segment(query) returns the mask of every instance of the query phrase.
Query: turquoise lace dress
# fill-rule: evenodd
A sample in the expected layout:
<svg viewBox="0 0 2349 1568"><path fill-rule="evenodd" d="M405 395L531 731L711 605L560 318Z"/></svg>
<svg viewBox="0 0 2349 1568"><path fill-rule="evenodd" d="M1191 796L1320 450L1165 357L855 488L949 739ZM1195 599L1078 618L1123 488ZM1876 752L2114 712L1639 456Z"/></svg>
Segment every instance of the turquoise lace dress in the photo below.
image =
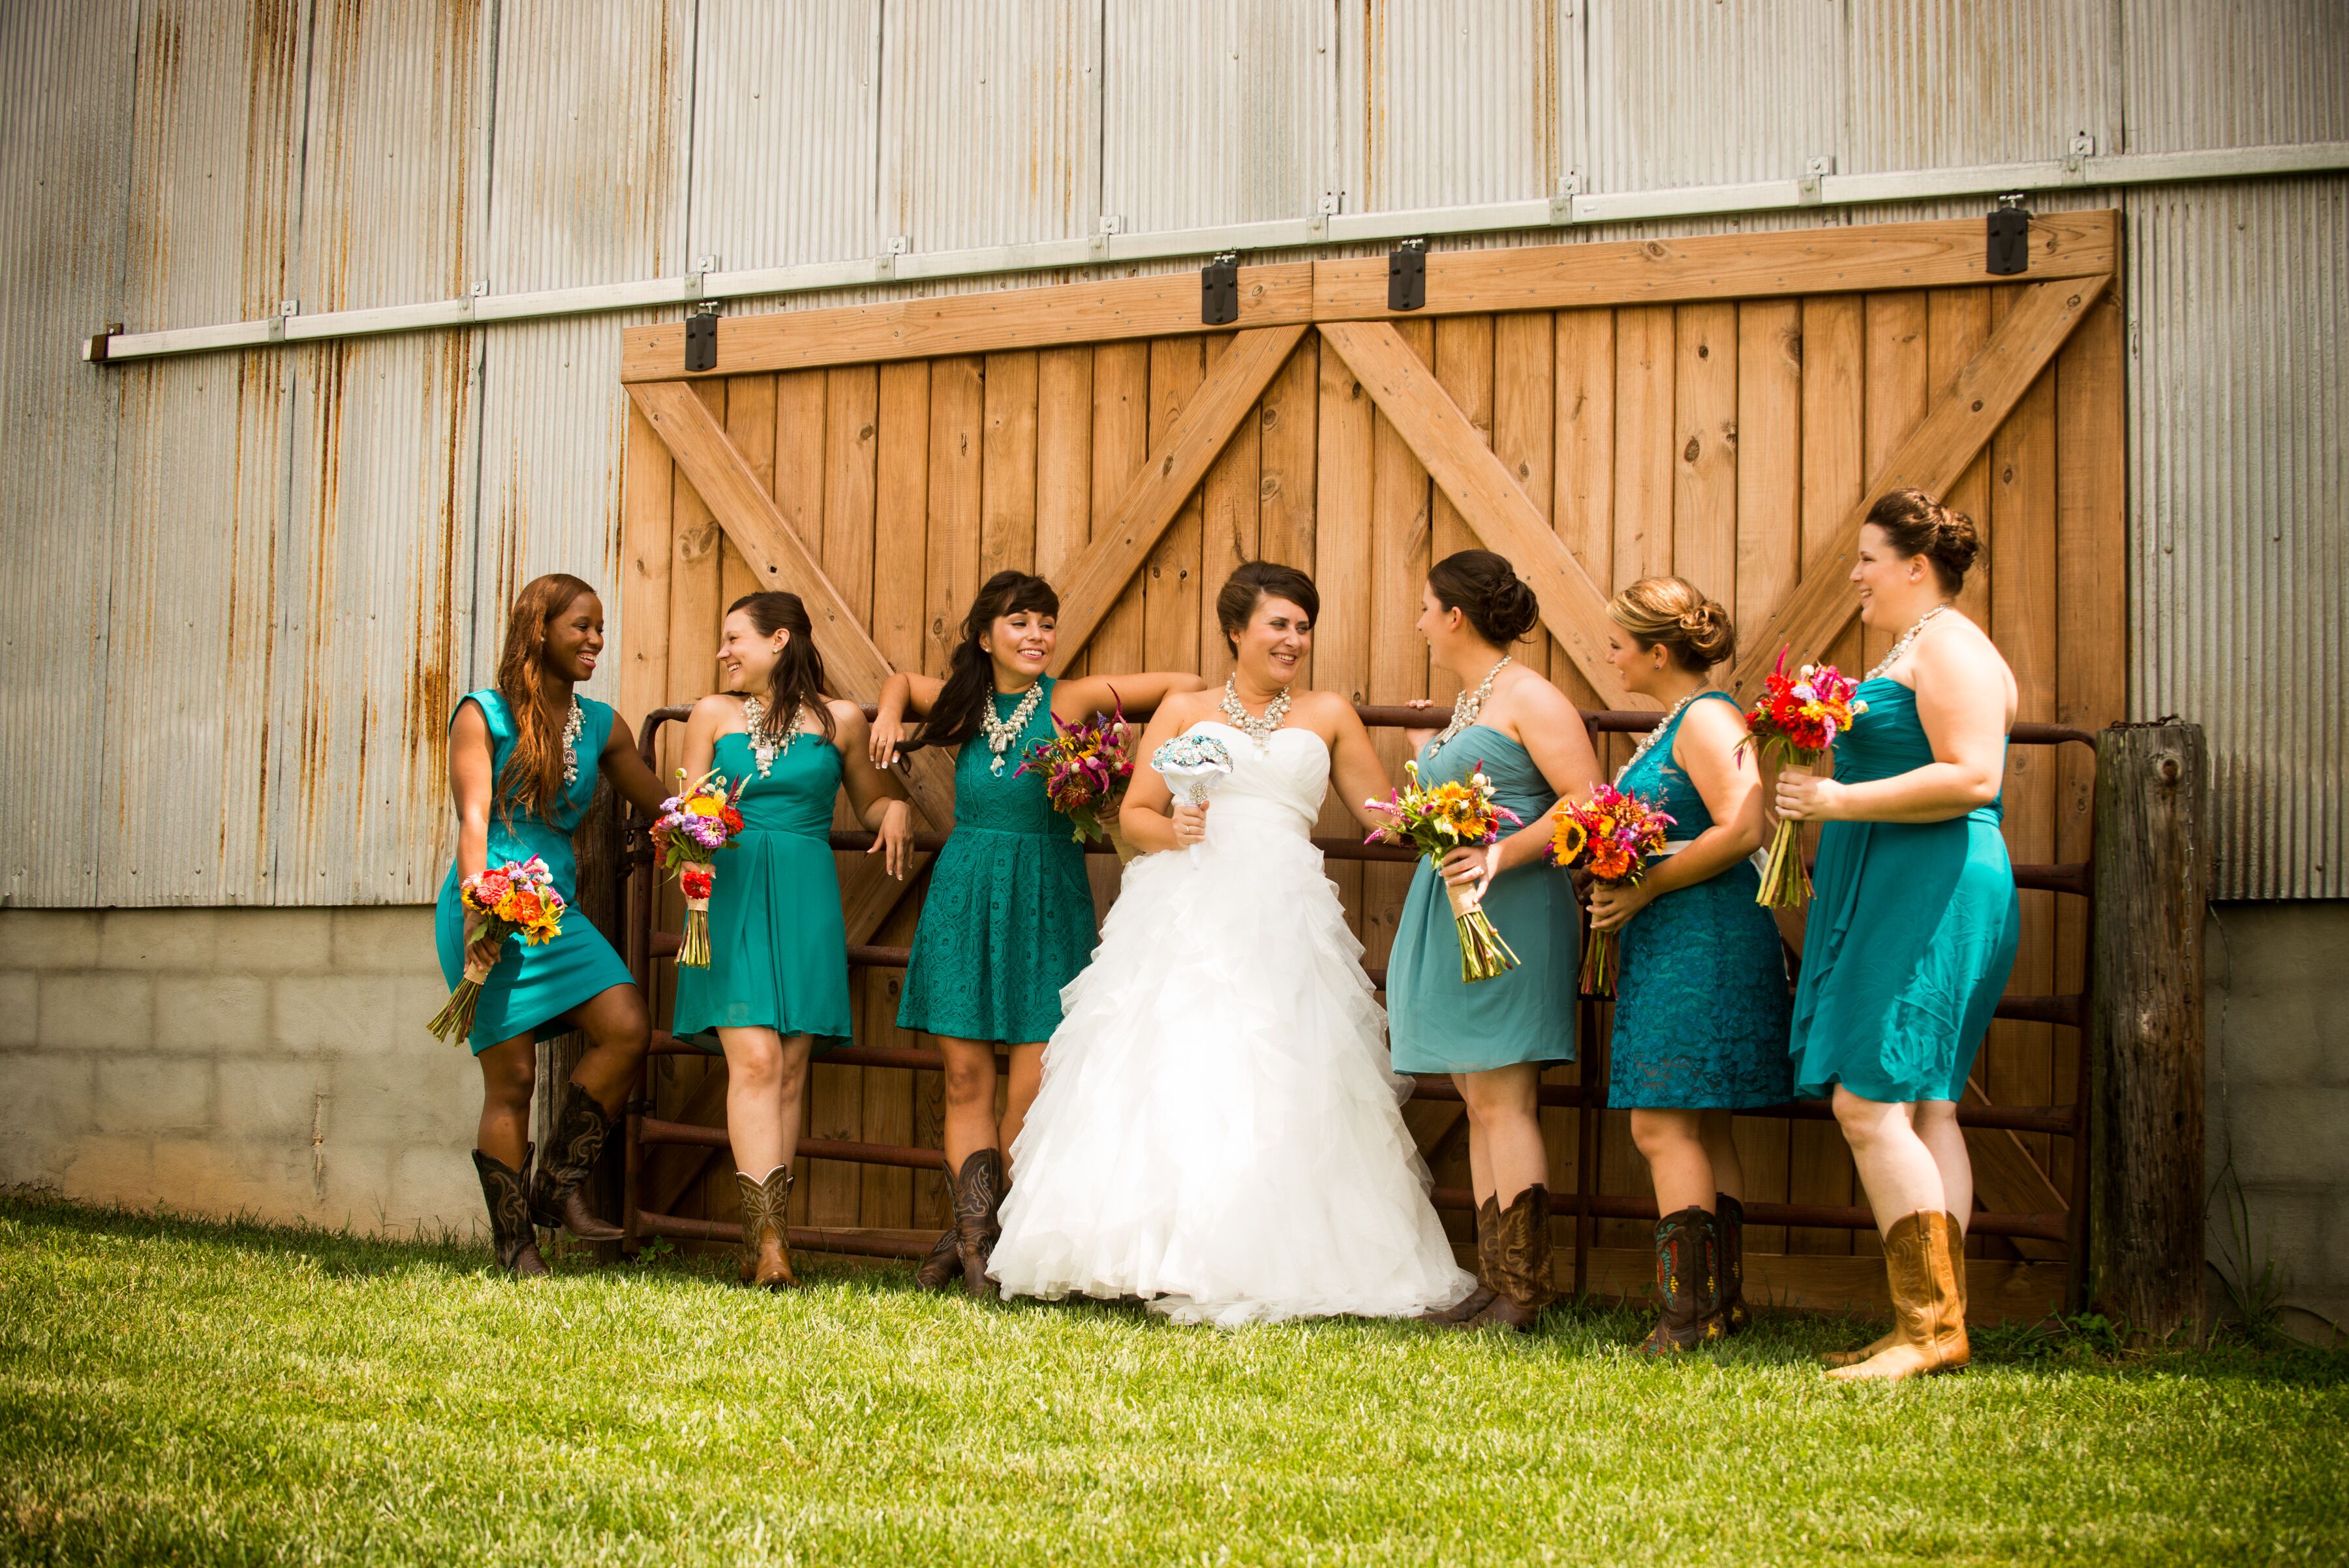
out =
<svg viewBox="0 0 2349 1568"><path fill-rule="evenodd" d="M1544 863L1519 867L1497 876L1485 892L1484 909L1519 961L1519 967L1482 981L1463 983L1455 924L1448 898L1432 865L1423 858L1414 871L1391 950L1386 984L1391 1049L1395 1071L1412 1073L1475 1072L1525 1063L1575 1060L1578 920L1572 888L1565 875ZM1502 805L1530 824L1549 811L1557 797L1525 748L1502 732L1475 723L1420 760L1422 782L1433 784L1463 780L1481 763Z"/></svg>
<svg viewBox="0 0 2349 1568"><path fill-rule="evenodd" d="M1786 1044L1790 1002L1783 946L1775 919L1755 902L1760 878L1751 860L1742 860L1707 880L1664 894L1647 905L1623 927L1610 1055L1609 1105L1617 1108L1744 1109L1785 1103L1792 1088ZM1664 736L1621 777L1618 787L1656 804L1675 819L1669 840L1691 841L1714 825L1697 788L1671 757L1685 709ZM1700 699L1735 703L1726 693L1712 692Z"/></svg>
<svg viewBox="0 0 2349 1568"><path fill-rule="evenodd" d="M1068 819L1051 807L1040 775L1015 772L1028 749L1054 733L1050 712L1053 678L1044 677L1044 696L995 774L991 752L978 737L961 746L956 767L956 825L934 865L910 954L898 1020L901 1027L949 1037L1014 1044L1047 1042L1061 1020L1061 991L1085 965L1099 937L1082 851ZM995 694L998 718L1008 718L1019 698Z"/></svg>
<svg viewBox="0 0 2349 1568"><path fill-rule="evenodd" d="M727 778L745 781L738 804L745 828L717 858L708 917L711 955L709 968L678 967L673 1033L707 1051L719 1051L718 1028L765 1026L787 1037L805 1033L818 1051L849 1044L853 1030L843 919L829 834L843 770L840 752L817 734L801 733L773 758L767 776L761 777L747 736L738 732L718 738L713 764Z"/></svg>
<svg viewBox="0 0 2349 1568"><path fill-rule="evenodd" d="M2010 975L2020 938L2019 901L2001 827L2000 801L1935 823L1829 822L1822 827L1791 1032L1796 1093L1806 1098L1825 1097L1838 1082L1853 1094L1882 1103L1961 1099L1971 1067ZM1868 710L1835 748L1835 777L1844 783L1868 782L1909 772L1935 760L1908 686L1877 677L1857 689Z"/></svg>
<svg viewBox="0 0 2349 1568"><path fill-rule="evenodd" d="M516 805L508 815L493 808L489 818L487 865L493 867L539 855L552 872L554 888L574 907L562 920L560 935L546 944L527 947L519 934L506 938L479 1000L470 1043L474 1054L524 1033L540 1040L565 1032L563 1015L613 986L634 983L629 970L576 905L576 866L571 837L593 799L597 779L596 761L611 731L614 711L602 703L581 697L582 732L574 743L578 773L546 818ZM459 894L460 870L453 862L438 896L435 932L439 961L451 991L464 978L464 914ZM492 779L503 769L516 740L515 727L502 696L494 688L471 692L460 701L480 707L492 737Z"/></svg>

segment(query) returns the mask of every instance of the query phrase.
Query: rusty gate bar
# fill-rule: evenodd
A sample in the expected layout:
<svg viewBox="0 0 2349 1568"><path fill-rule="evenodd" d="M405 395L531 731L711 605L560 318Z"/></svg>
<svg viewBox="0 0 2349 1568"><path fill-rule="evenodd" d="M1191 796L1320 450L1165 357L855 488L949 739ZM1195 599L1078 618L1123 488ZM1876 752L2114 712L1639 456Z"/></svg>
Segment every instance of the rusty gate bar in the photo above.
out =
<svg viewBox="0 0 2349 1568"><path fill-rule="evenodd" d="M1539 1105L1577 1108L1576 1190L1552 1212L1573 1220L1575 1293L1587 1293L1596 1221L1601 1219L1654 1220L1655 1200L1598 1191L1611 1040L1611 1002L1582 997L1578 1002L1578 1084L1538 1085ZM2079 1310L2084 1300L2087 1182L2087 1052L2076 1052L2073 1104L2067 1107L1959 1104L1955 1116L1961 1126L2064 1136L2073 1145L2069 1207L2062 1215L1979 1211L1968 1221L1969 1233L2035 1239L2064 1246L2066 1310ZM724 1242L739 1240L739 1226L644 1210L639 1196L647 1146L729 1147L724 1127L674 1122L651 1116L649 1061L627 1106L623 1193L623 1251L633 1255L647 1236ZM647 823L630 809L618 867L626 912L625 957L639 985L651 992L652 962L676 955L678 936L653 929L659 877L652 869ZM810 1251L905 1259L926 1255L929 1245L875 1229L792 1227L790 1245ZM794 1157L918 1169L944 1169L942 1149L802 1137ZM1744 1207L1749 1223L1863 1231L1876 1228L1866 1207L1749 1201ZM2075 994L2001 997L1995 1017L2084 1028L2089 999ZM824 1053L824 1064L942 1071L943 1055L933 1049L851 1045ZM2088 901L2091 938L2095 915L2089 863L2016 865L2017 888L2064 893ZM1418 856L1402 846L1363 844L1350 837L1314 837L1326 859L1407 864ZM1661 715L1624 711L1583 711L1589 736L1647 733ZM2016 723L2008 739L2019 745L2094 744L2087 731L2043 723ZM1429 711L1397 705L1357 705L1365 725L1382 727L1423 726ZM657 774L657 735L662 724L685 720L690 709L678 704L646 714L637 747ZM856 967L903 968L910 950L868 943L848 945L846 960ZM1833 1120L1825 1102L1794 1102L1735 1114L1784 1120ZM1461 1096L1446 1075L1415 1076L1413 1098L1456 1102ZM652 1054L712 1056L664 1030L654 1031ZM1466 1189L1435 1188L1430 1199L1439 1210L1474 1210ZM870 832L833 832L830 846L839 851L864 851L874 839ZM935 853L949 835L913 834L912 847ZM1383 991L1384 970L1364 966L1374 985ZM1088 844L1086 853L1112 853L1108 844Z"/></svg>

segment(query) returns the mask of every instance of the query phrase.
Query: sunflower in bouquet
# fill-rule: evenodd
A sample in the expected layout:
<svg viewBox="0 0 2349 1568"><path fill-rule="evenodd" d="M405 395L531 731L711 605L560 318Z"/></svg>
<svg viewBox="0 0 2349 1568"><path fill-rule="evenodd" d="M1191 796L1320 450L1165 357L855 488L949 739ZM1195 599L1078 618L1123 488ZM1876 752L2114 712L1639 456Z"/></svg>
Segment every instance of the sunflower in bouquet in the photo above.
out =
<svg viewBox="0 0 2349 1568"><path fill-rule="evenodd" d="M1805 665L1789 676L1783 648L1773 670L1765 676L1763 693L1745 716L1749 733L1739 748L1757 747L1764 760L1781 765L1811 766L1867 710L1867 703L1856 698L1857 683L1830 664ZM1812 887L1800 853L1796 823L1781 818L1773 835L1755 901L1764 907L1797 909L1808 900Z"/></svg>
<svg viewBox="0 0 2349 1568"><path fill-rule="evenodd" d="M459 894L466 917L466 954L464 974L448 1002L427 1027L442 1041L469 1039L482 990L498 958L494 953L487 963L476 961L471 950L485 939L502 944L508 936L522 934L526 946L541 946L560 935L561 921L567 907L543 858L535 856L490 867L460 881Z"/></svg>
<svg viewBox="0 0 2349 1568"><path fill-rule="evenodd" d="M1562 867L1584 867L1599 884L1612 887L1633 885L1644 878L1648 858L1663 848L1667 828L1676 820L1639 795L1601 784L1587 802L1560 801L1554 809L1549 860ZM1578 989L1586 996L1613 996L1619 965L1619 932L1592 931L1585 943Z"/></svg>
<svg viewBox="0 0 2349 1568"><path fill-rule="evenodd" d="M1366 801L1366 809L1389 818L1389 824L1372 832L1368 840L1409 844L1434 867L1451 905L1461 951L1461 978L1464 983L1491 979L1518 966L1519 961L1483 909L1477 890L1442 880L1441 863L1455 849L1493 844L1503 825L1522 826L1521 819L1498 802L1496 790L1478 762L1465 779L1428 785L1420 779L1417 761L1406 761L1407 786L1392 791L1387 801Z"/></svg>

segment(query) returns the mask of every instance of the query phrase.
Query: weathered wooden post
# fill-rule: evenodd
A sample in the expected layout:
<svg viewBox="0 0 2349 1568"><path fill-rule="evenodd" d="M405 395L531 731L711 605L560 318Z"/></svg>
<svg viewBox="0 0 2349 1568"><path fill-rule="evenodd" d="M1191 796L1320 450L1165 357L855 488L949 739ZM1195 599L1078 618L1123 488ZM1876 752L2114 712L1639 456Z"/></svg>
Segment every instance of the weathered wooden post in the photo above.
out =
<svg viewBox="0 0 2349 1568"><path fill-rule="evenodd" d="M2140 1338L2166 1338L2183 1326L2200 1335L2205 1298L2203 930L2209 872L2206 747L2200 726L2167 721L2107 728L2097 738L2091 1057L2091 1303Z"/></svg>

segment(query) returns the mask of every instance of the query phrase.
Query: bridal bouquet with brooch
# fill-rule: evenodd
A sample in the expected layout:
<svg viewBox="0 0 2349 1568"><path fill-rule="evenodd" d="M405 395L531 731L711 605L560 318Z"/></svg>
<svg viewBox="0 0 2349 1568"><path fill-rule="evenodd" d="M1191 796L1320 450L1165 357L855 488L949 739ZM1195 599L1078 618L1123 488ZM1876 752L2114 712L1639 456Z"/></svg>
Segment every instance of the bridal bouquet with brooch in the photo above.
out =
<svg viewBox="0 0 2349 1568"><path fill-rule="evenodd" d="M1475 888L1442 881L1441 864L1454 850L1495 843L1502 825L1522 826L1520 818L1498 803L1495 788L1478 763L1465 780L1430 785L1420 781L1416 760L1404 762L1408 785L1392 792L1388 801L1365 801L1367 810L1387 816L1391 821L1366 837L1366 842L1386 841L1412 846L1434 867L1452 907L1461 953L1461 981L1465 983L1486 980L1517 967L1519 961L1481 908L1480 895Z"/></svg>
<svg viewBox="0 0 2349 1568"><path fill-rule="evenodd" d="M535 856L491 867L460 882L459 896L466 916L467 950L463 976L448 1002L428 1024L430 1033L446 1043L453 1035L460 1041L470 1036L481 995L496 959L484 965L474 961L470 949L484 939L502 943L507 937L521 933L526 946L543 945L559 936L562 918L567 907L543 857Z"/></svg>
<svg viewBox="0 0 2349 1568"><path fill-rule="evenodd" d="M1749 733L1738 749L1758 748L1764 761L1809 768L1867 709L1866 702L1856 699L1857 683L1831 665L1804 665L1791 677L1785 670L1786 649L1782 649L1773 670L1765 676L1763 693L1745 716ZM1799 909L1806 902L1813 889L1799 850L1797 824L1781 818L1772 837L1755 902L1768 908Z"/></svg>
<svg viewBox="0 0 2349 1568"><path fill-rule="evenodd" d="M1129 729L1112 688L1113 715L1097 715L1071 723L1053 715L1054 735L1030 747L1016 773L1041 776L1049 803L1073 823L1072 839L1105 838L1112 843L1123 863L1132 858L1132 851L1115 826L1115 810L1131 779L1133 765Z"/></svg>
<svg viewBox="0 0 2349 1568"><path fill-rule="evenodd" d="M1175 797L1195 807L1206 803L1215 782L1230 774L1234 765L1228 750L1221 741L1207 735L1186 734L1164 742L1153 754L1151 766L1164 779Z"/></svg>
<svg viewBox="0 0 2349 1568"><path fill-rule="evenodd" d="M745 826L737 806L743 784L739 781L730 789L723 776L714 772L689 783L680 768L678 793L662 803L662 814L650 829L653 851L664 875L676 877L688 905L678 962L680 966L704 968L710 965L707 915L708 902L714 887L714 859Z"/></svg>
<svg viewBox="0 0 2349 1568"><path fill-rule="evenodd" d="M1603 784L1596 786L1590 800L1582 804L1561 800L1553 810L1554 826L1548 858L1561 867L1585 867L1596 882L1608 886L1633 885L1644 877L1649 857L1661 851L1667 841L1666 830L1676 820L1640 796ZM1616 931L1592 931L1585 943L1578 989L1584 996L1610 997L1615 994L1619 959L1619 933Z"/></svg>

